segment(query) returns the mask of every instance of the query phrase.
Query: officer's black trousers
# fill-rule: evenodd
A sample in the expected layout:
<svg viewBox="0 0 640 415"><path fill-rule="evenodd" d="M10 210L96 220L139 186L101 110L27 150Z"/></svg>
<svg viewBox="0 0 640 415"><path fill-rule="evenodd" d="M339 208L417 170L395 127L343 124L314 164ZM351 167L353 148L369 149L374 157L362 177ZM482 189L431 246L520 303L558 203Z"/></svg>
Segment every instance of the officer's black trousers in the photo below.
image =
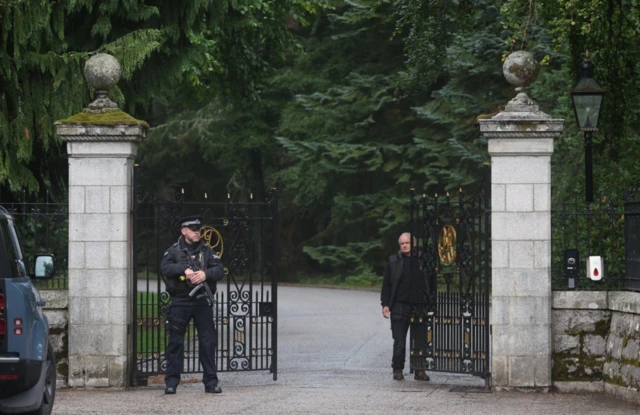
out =
<svg viewBox="0 0 640 415"><path fill-rule="evenodd" d="M199 351L200 360L203 370L203 384L208 388L216 386L218 382L215 359L215 352L217 344L217 333L214 325L212 308L202 301L194 301L194 305L170 305L169 328L170 334L166 352L167 365L165 379L166 387L177 387L180 381L180 376L183 366L184 354L184 340L189 321L193 318L195 323L199 344Z"/></svg>
<svg viewBox="0 0 640 415"><path fill-rule="evenodd" d="M394 342L393 348L392 367L394 371L404 369L406 356L406 343L407 335L410 325L410 318L411 308L409 304L401 303L397 303L392 306L390 318L392 334Z"/></svg>

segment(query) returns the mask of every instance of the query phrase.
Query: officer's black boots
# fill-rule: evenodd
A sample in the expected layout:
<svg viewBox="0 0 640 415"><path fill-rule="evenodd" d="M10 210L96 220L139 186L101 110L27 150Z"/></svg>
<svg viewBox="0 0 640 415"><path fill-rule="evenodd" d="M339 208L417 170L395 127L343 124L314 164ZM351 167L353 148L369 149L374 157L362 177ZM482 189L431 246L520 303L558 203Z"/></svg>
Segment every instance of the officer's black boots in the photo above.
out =
<svg viewBox="0 0 640 415"><path fill-rule="evenodd" d="M176 389L177 388L168 386L168 387L165 388L165 394L176 394Z"/></svg>
<svg viewBox="0 0 640 415"><path fill-rule="evenodd" d="M206 387L205 390L206 393L221 393L222 391L222 390L219 385L218 387L216 384L216 386L210 387Z"/></svg>

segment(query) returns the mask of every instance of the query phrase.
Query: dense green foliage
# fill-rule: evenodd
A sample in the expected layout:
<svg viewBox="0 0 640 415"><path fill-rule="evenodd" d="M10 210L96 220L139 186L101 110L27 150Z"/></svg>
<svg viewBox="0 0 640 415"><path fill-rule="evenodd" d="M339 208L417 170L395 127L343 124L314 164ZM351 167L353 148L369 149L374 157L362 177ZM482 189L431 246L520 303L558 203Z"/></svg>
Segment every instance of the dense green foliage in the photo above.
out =
<svg viewBox="0 0 640 415"><path fill-rule="evenodd" d="M555 195L560 199L575 189L583 193L583 174L574 174L584 170L582 134L577 131L566 91L577 83L579 64L587 57L593 61L595 68L595 78L607 91L600 121L600 132L594 136L594 182L596 194L621 199L623 187L638 186L637 175L639 164L637 151L640 103L637 98L640 91L640 45L637 40L640 35L640 8L637 0L599 0L588 2L573 0L562 0L551 2L506 0L501 8L505 26L513 30L510 40L515 48L531 48L543 41L553 44L553 53L539 54L539 59L549 63L550 74L544 80L554 88L539 88L535 91L543 94L546 102L557 103L553 107L561 117L567 119L566 131L554 155L554 176Z"/></svg>
<svg viewBox="0 0 640 415"><path fill-rule="evenodd" d="M209 99L224 94L254 96L271 57L295 46L285 24L290 17L301 19L317 4L303 0L282 0L263 2L240 0L225 2L210 0L132 0L95 2L91 0L61 1L39 0L34 1L2 0L0 6L0 138L3 150L0 156L0 183L15 191L24 187L33 192L43 185L63 185L66 172L63 147L55 137L53 122L79 112L89 102L89 93L82 76L83 63L94 53L107 52L115 56L122 65L124 79L110 95L128 112L140 119L157 122L164 118L161 108L170 107L177 100Z"/></svg>
<svg viewBox="0 0 640 415"><path fill-rule="evenodd" d="M258 102L226 103L219 100L198 111L185 112L163 126L153 129L141 150L140 163L150 171L157 189L185 187L188 193L245 196L249 191L259 195L272 186L280 189L282 267L289 274L306 269L333 272L358 281L375 280L388 255L396 248L398 235L407 229L409 187L432 194L465 188L472 191L477 184L481 165L488 160L485 143L478 135L474 120L479 114L492 112L510 97L510 89L500 74L499 62L503 45L500 34L500 17L497 7L478 7L467 18L468 26L453 35L437 81L419 90L408 85L402 36L394 35L397 14L391 4L368 1L336 3L333 10L318 16L310 27L296 31L306 53L293 56L271 76ZM199 166L185 175L178 172L187 162Z"/></svg>
<svg viewBox="0 0 640 415"><path fill-rule="evenodd" d="M546 113L567 120L564 134L557 140L552 162L553 197L557 202L583 190L584 155L582 134L576 130L568 91L577 81L577 68L588 48L600 84L608 88L600 132L595 136L594 163L596 193L619 199L623 186L637 185L638 123L640 9L636 0L555 1L525 0L330 0L326 3L295 0L268 2L239 1L146 1L90 2L35 2L28 10L24 2L0 0L1 37L0 69L0 136L4 151L0 159L0 182L15 188L53 182L66 171L62 148L53 137L53 121L78 112L90 99L81 77L82 64L93 52L108 51L122 62L125 78L111 96L136 119L148 121L152 127L138 154L147 189L167 196L184 187L187 198L233 199L262 198L271 187L279 189L280 265L284 274L326 272L361 285L376 280L388 256L396 249L398 233L407 230L409 187L431 195L464 188L468 195L479 185L481 164L488 161L486 143L477 130L476 117L497 112L516 94L503 77L501 61L512 50L527 49L545 66L529 93Z"/></svg>
<svg viewBox="0 0 640 415"><path fill-rule="evenodd" d="M341 16L331 15L324 30L332 34L331 41L323 40L324 47L311 49L298 63L323 62L321 68L332 71L333 82L310 93L298 94L295 101L285 109L278 133L282 135L279 139L295 163L280 173L286 189L293 192L299 209L314 218L315 234L306 241L304 252L327 270L363 277L379 273L387 257L396 247L398 234L409 229L407 202L411 185L431 195L474 186L479 178L479 168L486 160L485 143L480 141L473 123L477 114L489 112L499 103L489 96L497 96L503 81L498 77L492 81L489 56L500 57L501 43L494 33L499 26L497 9L488 8L468 17L469 25L452 37L452 47L446 51L438 81L424 85L424 92L407 93L402 40L398 35L388 42L396 25L393 9L384 4L374 8L364 4L350 3ZM469 74L468 67L486 68L476 76ZM474 88L476 83L483 83L485 90ZM474 40L469 39L470 32L475 32ZM367 47L372 44L381 45L376 48Z"/></svg>
<svg viewBox="0 0 640 415"><path fill-rule="evenodd" d="M557 142L553 159L553 199L562 200L575 191L584 192L583 173L584 167L583 135L576 130L568 89L575 85L579 76L578 69L588 50L596 69L595 77L601 85L608 88L600 124L601 130L595 137L594 160L595 189L597 194L620 197L623 187L637 185L638 154L633 149L638 140L638 108L640 49L637 40L640 35L640 9L636 0L598 0L585 3L577 0L564 0L549 2L537 0L506 0L502 1L462 0L455 2L443 2L436 0L401 0L399 29L408 34L406 57L410 80L418 79L436 66L439 70L443 59L434 60L434 50L451 49L456 33L463 31L473 10L489 7L499 8L503 31L497 33L504 42L502 48L504 58L510 52L523 49L533 52L536 58L545 65L543 72L529 93L541 105L541 109L555 117L566 119L565 132ZM478 38L470 37L474 43Z"/></svg>

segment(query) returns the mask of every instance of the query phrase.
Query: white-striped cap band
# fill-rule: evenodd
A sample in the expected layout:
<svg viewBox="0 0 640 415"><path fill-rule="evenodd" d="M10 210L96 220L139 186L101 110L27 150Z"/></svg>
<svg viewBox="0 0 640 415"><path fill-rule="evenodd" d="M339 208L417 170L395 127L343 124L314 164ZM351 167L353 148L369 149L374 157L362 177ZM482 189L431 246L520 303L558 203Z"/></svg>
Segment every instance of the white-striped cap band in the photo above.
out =
<svg viewBox="0 0 640 415"><path fill-rule="evenodd" d="M183 227L198 226L202 223L198 220L192 220L190 221L183 222L181 226Z"/></svg>

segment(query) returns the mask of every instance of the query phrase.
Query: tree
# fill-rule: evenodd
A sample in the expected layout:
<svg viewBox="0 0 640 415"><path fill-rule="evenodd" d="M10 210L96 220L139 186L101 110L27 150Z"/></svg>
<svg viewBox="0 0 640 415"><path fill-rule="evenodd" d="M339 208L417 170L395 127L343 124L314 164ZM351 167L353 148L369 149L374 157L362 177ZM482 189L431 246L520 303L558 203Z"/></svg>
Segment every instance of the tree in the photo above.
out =
<svg viewBox="0 0 640 415"><path fill-rule="evenodd" d="M0 182L14 191L23 187L34 193L44 184L63 186L66 169L62 144L55 138L54 121L78 112L89 102L89 94L82 77L83 64L90 55L99 52L111 53L121 62L124 80L110 94L129 113L139 118L148 118L155 123L163 121L164 115L156 109L165 107L171 110L176 99L189 103L195 98L206 99L222 94L241 94L253 97L259 90L260 80L272 56L294 47L286 25L287 19L313 10L317 3L300 0L281 0L265 2L242 1L222 2L211 0L185 1L163 0L129 0L114 2L97 2L90 0L57 2L47 1L2 0L0 4L0 40L0 139L4 150L0 156Z"/></svg>
<svg viewBox="0 0 640 415"><path fill-rule="evenodd" d="M479 167L487 160L486 143L480 138L474 121L479 114L494 111L512 91L491 59L499 62L503 48L498 7L481 4L466 18L467 26L453 34L432 84L407 88L402 35L394 36L397 10L391 4L368 1L334 2L334 10L318 14L311 26L295 31L305 52L293 54L267 78L259 101L231 102L216 99L200 110L178 113L168 124L152 129L140 152L140 163L150 169L158 187L184 187L191 194L231 193L236 198L243 192L258 194L275 185L279 191L281 253L282 272L306 269L327 271L364 282L375 281L388 253L397 248L397 235L407 230L409 189L412 185L429 194L459 190L472 191L481 178ZM176 174L187 161L201 169L197 174Z"/></svg>
<svg viewBox="0 0 640 415"><path fill-rule="evenodd" d="M402 36L392 37L396 25L395 10L388 4L350 1L319 23L306 55L300 58L291 74L282 74L283 79L308 79L307 92L295 94L295 100L284 109L278 133L292 164L277 175L298 212L312 219L316 231L304 244L304 252L325 269L361 280L375 281L387 255L397 248L397 236L408 227L408 194L412 183L421 192L433 193L475 188L481 177L478 169L486 159L486 143L479 139L474 123L476 116L496 108L506 84L491 65L488 56L500 60L501 46L498 8L480 6L466 20L467 26L450 35L450 47L446 48L434 76L409 78L431 83L417 87L413 82L407 88Z"/></svg>
<svg viewBox="0 0 640 415"><path fill-rule="evenodd" d="M595 135L594 158L594 181L596 192L604 196L620 198L624 187L637 185L638 150L639 106L637 97L640 92L640 80L637 75L640 64L640 47L636 39L640 36L640 11L635 1L617 1L609 0L589 2L566 0L551 2L507 0L502 7L504 26L512 31L508 41L512 48L531 48L542 41L541 34L549 38L544 40L555 47L544 57L539 57L544 64L548 64L548 75L534 85L534 90L548 103L553 103L554 115L566 118L565 133L561 137L552 160L554 168L552 178L556 196L563 200L569 192L578 189L582 192L584 188L582 175L575 175L575 171L582 171L583 162L582 135L576 129L567 89L575 86L579 77L578 66L588 55L595 65L595 77L600 84L608 88L600 120L600 132Z"/></svg>
<svg viewBox="0 0 640 415"><path fill-rule="evenodd" d="M477 13L478 7L483 5L494 6L491 2L468 0L453 0L449 1L433 0L399 0L396 9L396 35L402 35L405 47L404 52L407 69L406 83L410 88L421 90L429 89L438 79L442 74L447 57L447 50L458 33L467 29L470 23L470 18Z"/></svg>

